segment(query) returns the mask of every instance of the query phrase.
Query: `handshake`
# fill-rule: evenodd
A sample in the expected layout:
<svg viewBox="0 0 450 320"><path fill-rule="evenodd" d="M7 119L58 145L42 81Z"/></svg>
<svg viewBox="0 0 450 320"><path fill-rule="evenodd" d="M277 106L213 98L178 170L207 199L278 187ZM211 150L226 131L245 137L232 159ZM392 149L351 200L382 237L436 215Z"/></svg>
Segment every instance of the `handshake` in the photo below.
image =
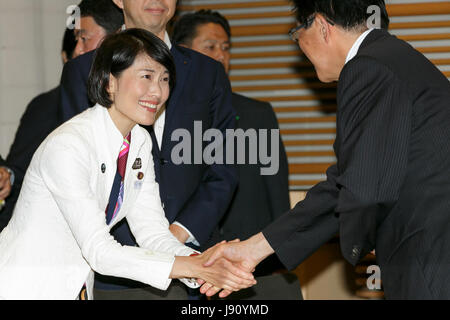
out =
<svg viewBox="0 0 450 320"><path fill-rule="evenodd" d="M257 283L252 273L257 265L268 256L274 252L264 237L262 233L259 233L245 241L234 240L229 242L224 241L215 245L199 255L191 257L178 257L176 258L195 259L193 263L184 264L184 268L191 268L189 274L198 279L197 282L201 285L200 292L208 296L212 296L218 293L220 298L225 298L233 292L253 286ZM181 260L176 259L176 263ZM173 269L177 270L179 266Z"/></svg>

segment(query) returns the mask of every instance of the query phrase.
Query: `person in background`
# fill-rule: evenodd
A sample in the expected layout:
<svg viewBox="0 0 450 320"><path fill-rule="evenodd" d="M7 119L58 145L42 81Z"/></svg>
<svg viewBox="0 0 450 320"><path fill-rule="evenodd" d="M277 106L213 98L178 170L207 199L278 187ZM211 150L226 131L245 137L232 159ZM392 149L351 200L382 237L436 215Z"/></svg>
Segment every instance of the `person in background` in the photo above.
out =
<svg viewBox="0 0 450 320"><path fill-rule="evenodd" d="M1 212L6 203L5 200L10 194L11 193L11 189L14 183L14 175L13 171L9 168L8 169L7 164L5 160L0 156L0 212ZM1 219L0 221L4 220L0 218ZM1 233L1 229L0 227L0 231Z"/></svg>
<svg viewBox="0 0 450 320"><path fill-rule="evenodd" d="M171 97L166 108L161 110L153 126L146 127L153 141L152 153L154 158L155 172L165 213L170 225L170 230L181 243L200 249L206 244L228 206L238 181L236 170L233 165L219 164L194 163L193 156L188 163L175 164L172 160L172 152L180 142L171 138L176 130L186 130L193 138L195 120L202 125L200 136L209 129L217 129L226 137L225 131L235 127L235 113L231 104L231 91L229 81L221 64L195 51L172 44L165 29L175 13L177 0L112 0L124 13L125 28L140 28L150 31L164 41L170 49L176 65L177 80ZM89 52L74 59L65 65L62 76L59 106L60 120L64 122L91 106L87 93L87 80L95 52ZM144 284L114 277L104 277L97 275L95 289L97 299L188 299L185 288L173 283L165 293ZM125 219L112 230L112 235L123 245L136 245ZM196 152L192 143L190 154L194 156Z"/></svg>
<svg viewBox="0 0 450 320"><path fill-rule="evenodd" d="M275 175L262 175L260 171L262 164L238 164L239 183L229 208L219 224L219 230L210 241L210 246L223 240L246 239L262 229L290 209L288 181L288 162L283 142L280 137L278 144L279 169ZM231 30L227 19L218 12L209 10L201 10L183 15L175 22L171 38L173 42L204 54L222 63L228 75L230 67ZM267 129L270 136L270 130L279 128L272 105L232 92L232 104L237 113L236 128L246 130L251 129ZM301 293L297 278L293 274L259 278L258 284L244 292L235 293L234 297L253 294L255 299L263 299L273 297L280 299L301 298ZM276 271L281 271L284 267L275 255L258 265L253 275L258 277L270 275ZM268 150L273 150L268 137ZM247 153L251 149L247 143L246 148Z"/></svg>
<svg viewBox="0 0 450 320"><path fill-rule="evenodd" d="M20 123L6 161L15 173L15 180L12 193L6 204L0 224L0 231L4 228L12 213L20 191L25 173L35 151L48 134L58 127L60 123L58 117L58 102L60 91L60 86L55 88L32 99L21 118ZM116 32L123 25L123 13L109 0L82 0L79 5L81 17L80 22L80 29L71 30L67 28L64 34L61 56L64 64L73 58L90 51L96 49L106 35Z"/></svg>
<svg viewBox="0 0 450 320"><path fill-rule="evenodd" d="M120 29L124 22L123 14L119 8L110 0L82 0L78 6L80 10L80 28L75 30L75 35L77 43L74 53L74 58L96 49L105 36L116 32Z"/></svg>
<svg viewBox="0 0 450 320"><path fill-rule="evenodd" d="M58 126L57 111L57 105L59 86L49 91L41 94L31 100L21 118L19 126L16 132L14 140L11 146L7 157L6 162L9 167L14 173L14 184L12 185L11 194L5 204L0 221L0 233L7 224L10 219L19 195L24 177L26 171L34 153L46 136ZM76 43L73 30L66 28L64 34L62 43L61 56L63 64L72 59Z"/></svg>
<svg viewBox="0 0 450 320"><path fill-rule="evenodd" d="M294 268L334 235L339 233L341 253L348 262L354 265L376 248L376 261L380 268L384 294L387 299L450 299L450 197L450 83L443 73L422 54L407 43L391 35L387 30L370 28L373 17L367 13L370 6L377 5L379 26L387 26L389 19L384 0L295 0L294 5L298 25L289 34L314 65L318 78L323 82L338 81L337 94L337 136L334 144L337 162L327 170L327 180L315 185L295 208L249 239L238 244L226 244L214 248L218 256L224 256L250 269L275 252L287 268ZM211 287L209 295L217 291Z"/></svg>
<svg viewBox="0 0 450 320"><path fill-rule="evenodd" d="M193 278L199 278L229 290L245 288L255 283L252 274L241 270L225 260L215 268L202 267L208 256L197 252L179 242L169 230L169 224L164 214L155 177L151 151L152 141L147 131L138 125L153 125L158 110L164 106L175 83L175 66L169 50L164 42L150 32L140 29L129 30L108 36L97 51L88 85L90 98L96 105L66 122L50 134L38 148L26 174L21 194L10 223L0 234L0 299L72 299L93 297L94 270L104 274L134 279L163 290L167 289L172 279L182 279L186 285L199 286ZM140 247L123 246L115 241L109 232L112 226L126 218Z"/></svg>

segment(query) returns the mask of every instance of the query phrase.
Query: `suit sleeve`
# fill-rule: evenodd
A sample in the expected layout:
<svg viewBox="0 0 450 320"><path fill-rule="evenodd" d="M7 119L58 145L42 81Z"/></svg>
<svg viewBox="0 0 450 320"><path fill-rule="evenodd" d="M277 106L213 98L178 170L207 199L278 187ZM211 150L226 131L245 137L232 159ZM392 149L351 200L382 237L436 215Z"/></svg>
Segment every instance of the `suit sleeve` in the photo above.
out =
<svg viewBox="0 0 450 320"><path fill-rule="evenodd" d="M237 171L234 165L222 164L213 164L208 167L203 176L201 182L196 191L176 218L176 220L188 229L194 236L200 245L204 245L219 222L228 207L238 182L238 176ZM226 159L226 129L235 129L235 112L232 107L230 83L221 65L217 62L214 91L209 103L213 120L211 128L215 128L220 130L224 138L224 155L223 159Z"/></svg>
<svg viewBox="0 0 450 320"><path fill-rule="evenodd" d="M92 54L90 53L69 61L64 66L61 78L59 98L58 101L58 118L61 124L62 123L85 110L90 106L87 91L87 83L92 60Z"/></svg>

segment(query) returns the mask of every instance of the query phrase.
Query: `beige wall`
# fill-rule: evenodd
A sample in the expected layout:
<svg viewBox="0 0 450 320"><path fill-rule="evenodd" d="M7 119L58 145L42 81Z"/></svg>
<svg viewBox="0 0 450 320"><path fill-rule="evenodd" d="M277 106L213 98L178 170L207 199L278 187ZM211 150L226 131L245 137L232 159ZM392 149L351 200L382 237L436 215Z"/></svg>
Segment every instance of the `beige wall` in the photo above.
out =
<svg viewBox="0 0 450 320"><path fill-rule="evenodd" d="M78 0L0 0L0 155L6 156L18 125L21 116L30 100L38 94L51 89L58 84L62 67L60 52L65 25L67 19L66 8L71 4L77 4Z"/></svg>

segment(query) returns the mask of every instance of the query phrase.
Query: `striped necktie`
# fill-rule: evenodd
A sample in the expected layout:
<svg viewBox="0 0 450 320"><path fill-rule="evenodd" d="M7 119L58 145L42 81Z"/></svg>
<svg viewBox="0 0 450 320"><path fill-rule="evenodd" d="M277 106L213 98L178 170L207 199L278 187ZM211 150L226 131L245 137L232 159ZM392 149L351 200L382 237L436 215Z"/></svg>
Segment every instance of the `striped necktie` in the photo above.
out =
<svg viewBox="0 0 450 320"><path fill-rule="evenodd" d="M130 146L131 138L131 131L124 140L121 148L117 162L117 169L112 189L110 194L109 201L106 211L106 220L108 225L112 221L119 211L123 201L124 191L124 180L127 160Z"/></svg>

